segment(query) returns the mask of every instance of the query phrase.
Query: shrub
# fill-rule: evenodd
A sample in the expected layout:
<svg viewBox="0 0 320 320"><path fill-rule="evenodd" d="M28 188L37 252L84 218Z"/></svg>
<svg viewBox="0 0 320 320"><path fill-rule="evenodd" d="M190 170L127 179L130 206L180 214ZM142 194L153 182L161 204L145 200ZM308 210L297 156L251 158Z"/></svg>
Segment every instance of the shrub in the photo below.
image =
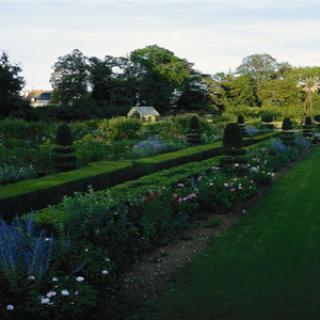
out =
<svg viewBox="0 0 320 320"><path fill-rule="evenodd" d="M99 129L104 132L107 137L112 141L114 140L131 139L136 138L139 130L142 126L142 120L135 118L117 117L109 120L105 120L99 125Z"/></svg>
<svg viewBox="0 0 320 320"><path fill-rule="evenodd" d="M318 123L320 123L320 114L318 114L314 116L314 120Z"/></svg>
<svg viewBox="0 0 320 320"><path fill-rule="evenodd" d="M6 164L0 167L0 185L3 185L9 183L15 182L20 180L29 179L36 177L36 174L33 167L32 166L26 167L17 166L13 165L8 165Z"/></svg>
<svg viewBox="0 0 320 320"><path fill-rule="evenodd" d="M237 124L233 123L229 123L225 129L224 131L223 140L223 144L225 148L239 148L242 146L243 142L242 136L239 128Z"/></svg>
<svg viewBox="0 0 320 320"><path fill-rule="evenodd" d="M304 136L309 139L312 139L313 135L312 122L312 118L310 116L306 116L304 120L303 133Z"/></svg>
<svg viewBox="0 0 320 320"><path fill-rule="evenodd" d="M59 171L66 171L71 170L76 168L76 158L74 152L75 151L72 145L73 141L70 127L67 125L60 125L57 131L56 140L57 146L53 149L54 153L55 168Z"/></svg>
<svg viewBox="0 0 320 320"><path fill-rule="evenodd" d="M282 125L282 130L286 131L291 130L292 130L292 123L290 119L291 118L286 118L288 117L284 118Z"/></svg>
<svg viewBox="0 0 320 320"><path fill-rule="evenodd" d="M291 118L285 117L282 124L282 128L283 132L282 132L280 137L283 143L288 146L293 144L294 138L294 133L289 130L292 130L292 123L290 119Z"/></svg>
<svg viewBox="0 0 320 320"><path fill-rule="evenodd" d="M273 115L269 113L264 113L266 114L262 114L261 117L262 122L267 123L271 123L273 120Z"/></svg>
<svg viewBox="0 0 320 320"><path fill-rule="evenodd" d="M229 123L225 129L223 139L223 144L225 148L224 152L225 156L220 163L221 168L226 171L233 171L235 170L240 173L243 171L243 167L244 161L243 155L245 154L245 150L241 150L243 143L242 135L239 126L235 123Z"/></svg>
<svg viewBox="0 0 320 320"><path fill-rule="evenodd" d="M304 124L305 127L312 127L312 118L310 116L306 116L308 117L305 117Z"/></svg>
<svg viewBox="0 0 320 320"><path fill-rule="evenodd" d="M240 125L243 125L245 122L243 115L239 115L238 118L237 122L239 126Z"/></svg>
<svg viewBox="0 0 320 320"><path fill-rule="evenodd" d="M187 141L191 144L197 145L195 144L200 144L201 137L200 132L200 125L198 117L194 116L193 116L190 121L189 127L189 131L187 134Z"/></svg>
<svg viewBox="0 0 320 320"><path fill-rule="evenodd" d="M62 146L69 146L73 144L73 140L71 130L69 126L65 124L63 124L58 127L56 135L56 144Z"/></svg>

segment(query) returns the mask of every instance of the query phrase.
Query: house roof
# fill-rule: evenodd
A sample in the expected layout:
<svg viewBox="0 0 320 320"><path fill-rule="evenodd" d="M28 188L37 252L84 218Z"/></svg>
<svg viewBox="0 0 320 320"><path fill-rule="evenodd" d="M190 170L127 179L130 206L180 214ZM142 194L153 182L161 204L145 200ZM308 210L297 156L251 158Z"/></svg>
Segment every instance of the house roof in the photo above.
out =
<svg viewBox="0 0 320 320"><path fill-rule="evenodd" d="M128 116L132 116L134 113L138 112L141 117L148 116L158 116L160 115L156 109L152 106L136 106L131 108L128 114Z"/></svg>
<svg viewBox="0 0 320 320"><path fill-rule="evenodd" d="M27 95L27 99L46 100L50 100L52 92L51 91L41 90L33 90Z"/></svg>

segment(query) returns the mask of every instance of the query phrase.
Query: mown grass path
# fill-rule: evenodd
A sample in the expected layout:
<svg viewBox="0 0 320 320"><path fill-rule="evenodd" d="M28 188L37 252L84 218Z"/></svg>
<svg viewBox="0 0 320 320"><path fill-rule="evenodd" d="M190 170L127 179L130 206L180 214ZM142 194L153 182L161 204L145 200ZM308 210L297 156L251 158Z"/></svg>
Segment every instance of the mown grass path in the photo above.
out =
<svg viewBox="0 0 320 320"><path fill-rule="evenodd" d="M291 169L278 181L253 205L246 216L242 218L238 224L220 238L212 240L204 254L198 257L187 267L179 273L171 287L158 300L150 302L144 310L132 319L165 320L194 320L198 319L209 320L281 320L294 319L316 320L320 319L320 147L316 147L306 158Z"/></svg>

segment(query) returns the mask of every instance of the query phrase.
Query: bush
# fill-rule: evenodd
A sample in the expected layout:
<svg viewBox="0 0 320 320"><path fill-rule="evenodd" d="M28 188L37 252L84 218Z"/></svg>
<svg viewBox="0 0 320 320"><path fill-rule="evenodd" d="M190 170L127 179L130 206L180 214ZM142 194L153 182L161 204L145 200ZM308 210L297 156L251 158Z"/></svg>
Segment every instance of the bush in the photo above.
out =
<svg viewBox="0 0 320 320"><path fill-rule="evenodd" d="M318 123L320 123L320 114L318 114L314 116L314 120Z"/></svg>
<svg viewBox="0 0 320 320"><path fill-rule="evenodd" d="M112 141L116 140L129 139L133 139L137 137L139 129L143 126L141 119L134 118L119 117L104 121L99 125L99 129Z"/></svg>
<svg viewBox="0 0 320 320"><path fill-rule="evenodd" d="M242 146L243 142L242 136L238 125L235 123L229 123L225 129L224 131L223 140L223 144L225 148L231 148L231 149L235 148L239 148Z"/></svg>
<svg viewBox="0 0 320 320"><path fill-rule="evenodd" d="M190 144L197 145L195 144L200 144L201 139L200 130L200 125L198 117L194 116L193 116L190 121L189 127L189 131L187 134L187 140Z"/></svg>
<svg viewBox="0 0 320 320"><path fill-rule="evenodd" d="M307 116L306 118L305 116L303 128L303 133L304 137L309 138L307 139L312 139L313 135L312 122L312 118L309 116Z"/></svg>
<svg viewBox="0 0 320 320"><path fill-rule="evenodd" d="M3 185L9 183L15 182L20 180L29 179L36 177L36 174L33 167L31 166L27 167L23 167L11 165L6 165L6 164L0 167L0 185Z"/></svg>
<svg viewBox="0 0 320 320"><path fill-rule="evenodd" d="M239 115L238 118L237 122L239 126L240 125L243 125L245 122L243 115Z"/></svg>
<svg viewBox="0 0 320 320"><path fill-rule="evenodd" d="M53 149L54 153L55 168L60 172L72 170L76 168L76 158L74 152L75 151L72 145L73 141L70 127L67 125L60 125L57 131L56 140L57 146Z"/></svg>
<svg viewBox="0 0 320 320"><path fill-rule="evenodd" d="M294 133L289 130L292 130L292 123L290 119L291 118L285 117L282 124L282 128L283 132L282 132L280 137L283 143L287 146L289 146L293 144L294 138Z"/></svg>
<svg viewBox="0 0 320 320"><path fill-rule="evenodd" d="M290 119L291 118L286 118L288 117L284 118L282 125L282 130L286 131L291 130L292 130L292 123Z"/></svg>
<svg viewBox="0 0 320 320"><path fill-rule="evenodd" d="M304 124L305 127L312 127L312 118L310 116L306 116L308 117L305 117Z"/></svg>
<svg viewBox="0 0 320 320"><path fill-rule="evenodd" d="M273 115L269 113L264 113L266 114L262 114L261 117L262 122L266 123L270 123L273 122L274 118L274 116Z"/></svg>
<svg viewBox="0 0 320 320"><path fill-rule="evenodd" d="M68 125L64 124L58 127L56 135L56 144L62 146L69 146L73 144L73 140L70 127Z"/></svg>

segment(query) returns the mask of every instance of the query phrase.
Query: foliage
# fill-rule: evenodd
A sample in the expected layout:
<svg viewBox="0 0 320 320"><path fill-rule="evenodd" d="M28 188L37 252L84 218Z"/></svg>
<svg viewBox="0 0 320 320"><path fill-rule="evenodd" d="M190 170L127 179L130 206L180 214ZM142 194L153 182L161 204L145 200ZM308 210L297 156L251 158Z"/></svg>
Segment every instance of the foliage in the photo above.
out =
<svg viewBox="0 0 320 320"><path fill-rule="evenodd" d="M56 144L62 146L69 146L73 144L73 140L70 127L68 125L64 124L58 127L56 135Z"/></svg>
<svg viewBox="0 0 320 320"><path fill-rule="evenodd" d="M286 131L291 130L292 130L292 123L290 119L291 118L284 118L282 125L282 130Z"/></svg>
<svg viewBox="0 0 320 320"><path fill-rule="evenodd" d="M28 103L23 100L20 96L20 92L22 89L25 83L23 78L20 74L22 70L18 64L14 64L9 61L8 55L3 51L0 56L0 112L0 116L19 115L29 111L30 107Z"/></svg>
<svg viewBox="0 0 320 320"><path fill-rule="evenodd" d="M223 141L223 145L227 148L239 148L242 146L243 142L242 136L238 125L235 123L229 123L225 129L224 132Z"/></svg>
<svg viewBox="0 0 320 320"><path fill-rule="evenodd" d="M87 86L88 76L86 58L82 53L82 52L76 49L69 54L59 57L57 62L54 65L53 71L50 81L54 89L54 100L59 101L66 104L71 104L86 94L87 90Z"/></svg>
<svg viewBox="0 0 320 320"><path fill-rule="evenodd" d="M4 164L6 165L0 166L0 185L3 185L9 183L15 182L21 180L30 179L35 178L36 174L33 167L31 166L27 167L23 167Z"/></svg>

